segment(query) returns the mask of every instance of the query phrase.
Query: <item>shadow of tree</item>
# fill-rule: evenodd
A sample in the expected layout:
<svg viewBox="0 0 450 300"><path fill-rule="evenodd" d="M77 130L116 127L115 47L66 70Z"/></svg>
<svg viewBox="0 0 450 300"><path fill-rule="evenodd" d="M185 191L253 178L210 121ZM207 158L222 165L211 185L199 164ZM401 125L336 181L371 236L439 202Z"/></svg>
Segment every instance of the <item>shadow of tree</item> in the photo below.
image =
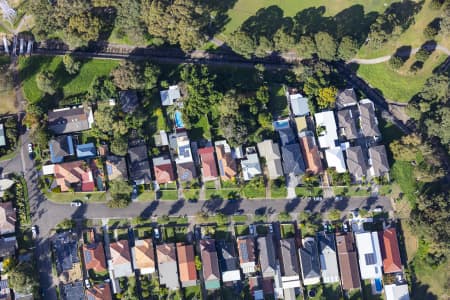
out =
<svg viewBox="0 0 450 300"><path fill-rule="evenodd" d="M286 203L285 207L285 211L289 212L294 211L297 206L298 206L300 202L300 198L296 197L297 198L294 198L287 203Z"/></svg>
<svg viewBox="0 0 450 300"><path fill-rule="evenodd" d="M266 8L262 8L257 11L255 15L250 17L241 25L241 29L246 32L253 36L255 39L259 39L261 37L265 37L270 40L271 40L278 29L284 27L292 28L292 19L283 17L283 10L275 5L273 5Z"/></svg>
<svg viewBox="0 0 450 300"><path fill-rule="evenodd" d="M171 215L178 213L183 207L185 203L185 201L183 200L178 200L172 205L168 213Z"/></svg>
<svg viewBox="0 0 450 300"><path fill-rule="evenodd" d="M141 218L150 218L158 206L159 205L159 201L152 201L150 205L143 210L140 215Z"/></svg>

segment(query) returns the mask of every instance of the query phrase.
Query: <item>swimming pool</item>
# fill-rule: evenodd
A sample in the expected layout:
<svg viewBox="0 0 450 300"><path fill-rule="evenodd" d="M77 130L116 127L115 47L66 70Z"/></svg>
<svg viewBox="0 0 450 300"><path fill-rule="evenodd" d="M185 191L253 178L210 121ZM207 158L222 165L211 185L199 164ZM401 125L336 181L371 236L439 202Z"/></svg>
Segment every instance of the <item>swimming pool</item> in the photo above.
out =
<svg viewBox="0 0 450 300"><path fill-rule="evenodd" d="M273 125L276 131L277 130L287 128L290 126L289 123L289 119L285 119L281 120L278 120L273 122Z"/></svg>
<svg viewBox="0 0 450 300"><path fill-rule="evenodd" d="M174 115L175 121L175 126L178 128L184 128L184 124L182 119L182 115L180 111L176 111Z"/></svg>
<svg viewBox="0 0 450 300"><path fill-rule="evenodd" d="M382 280L378 278L374 279L374 280L376 292L381 293L382 291Z"/></svg>

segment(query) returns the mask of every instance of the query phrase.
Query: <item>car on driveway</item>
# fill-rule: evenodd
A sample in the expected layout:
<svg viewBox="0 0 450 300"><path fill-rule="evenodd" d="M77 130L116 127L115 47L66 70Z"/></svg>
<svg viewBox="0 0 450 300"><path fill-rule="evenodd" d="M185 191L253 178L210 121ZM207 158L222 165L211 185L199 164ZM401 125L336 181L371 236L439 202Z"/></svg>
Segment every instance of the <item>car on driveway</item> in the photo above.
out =
<svg viewBox="0 0 450 300"><path fill-rule="evenodd" d="M273 224L271 223L268 225L269 233L273 233Z"/></svg>
<svg viewBox="0 0 450 300"><path fill-rule="evenodd" d="M157 240L161 239L160 238L160 232L159 228L154 228L154 238Z"/></svg>
<svg viewBox="0 0 450 300"><path fill-rule="evenodd" d="M36 239L38 234L38 230L36 225L35 225L31 227L32 237L34 239Z"/></svg>
<svg viewBox="0 0 450 300"><path fill-rule="evenodd" d="M80 207L82 206L82 202L78 200L74 200L76 201L73 201L70 203L71 207Z"/></svg>
<svg viewBox="0 0 450 300"><path fill-rule="evenodd" d="M33 146L30 142L27 146L28 152L30 159L34 159L33 158L34 153Z"/></svg>

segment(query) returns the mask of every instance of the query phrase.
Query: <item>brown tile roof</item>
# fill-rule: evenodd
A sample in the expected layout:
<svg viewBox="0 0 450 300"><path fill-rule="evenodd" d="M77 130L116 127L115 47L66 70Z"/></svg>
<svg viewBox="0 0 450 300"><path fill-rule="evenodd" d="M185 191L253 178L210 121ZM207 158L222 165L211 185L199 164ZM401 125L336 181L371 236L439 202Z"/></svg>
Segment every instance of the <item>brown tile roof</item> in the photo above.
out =
<svg viewBox="0 0 450 300"><path fill-rule="evenodd" d="M100 242L101 243L88 244L84 244L83 247L83 257L86 270L92 269L96 272L101 272L106 271L107 267L106 262L104 250L102 243Z"/></svg>
<svg viewBox="0 0 450 300"><path fill-rule="evenodd" d="M400 254L396 232L395 228L389 228L379 233L380 239L380 245L383 261L383 265L384 273L393 273L402 271L402 266Z"/></svg>
<svg viewBox="0 0 450 300"><path fill-rule="evenodd" d="M110 285L107 283L104 283L95 285L90 289L86 290L86 299L89 300L112 300L112 297Z"/></svg>
<svg viewBox="0 0 450 300"><path fill-rule="evenodd" d="M300 145L305 161L307 167L306 171L310 173L315 174L322 173L323 169L319 152L318 148L314 140L314 137L310 135L305 135L300 138Z"/></svg>
<svg viewBox="0 0 450 300"><path fill-rule="evenodd" d="M61 192L68 192L71 186L80 184L81 191L86 192L90 192L94 191L95 186L91 170L87 164L83 161L75 161L67 163L56 164L54 170L57 185L61 187Z"/></svg>
<svg viewBox="0 0 450 300"><path fill-rule="evenodd" d="M237 245L239 253L239 259L241 264L248 262L255 262L255 244L253 239L254 238L246 236L248 237L239 237L237 240Z"/></svg>
<svg viewBox="0 0 450 300"><path fill-rule="evenodd" d="M347 290L360 287L360 279L356 250L352 234L346 233L336 234L336 240L338 255L340 270L341 280L343 289Z"/></svg>
<svg viewBox="0 0 450 300"><path fill-rule="evenodd" d="M215 240L212 239L200 240L200 246L201 256L203 267L203 274L204 280L208 280L219 279L220 281L220 273L219 269L217 252L215 246Z"/></svg>
<svg viewBox="0 0 450 300"><path fill-rule="evenodd" d="M160 184L171 182L175 180L175 176L173 168L172 163L169 156L160 156L162 157L157 157L153 158L153 162L154 170L156 181Z"/></svg>
<svg viewBox="0 0 450 300"><path fill-rule="evenodd" d="M178 262L179 270L180 281L183 282L197 280L197 276L195 264L195 260L194 249L193 245L190 245L182 243L177 243L176 247L177 247Z"/></svg>
<svg viewBox="0 0 450 300"><path fill-rule="evenodd" d="M156 248L156 252L158 261L158 265L165 262L176 261L176 254L174 245L171 243L164 243L166 244L157 245Z"/></svg>
<svg viewBox="0 0 450 300"><path fill-rule="evenodd" d="M198 152L202 165L202 174L204 178L205 179L211 178L215 178L218 176L217 167L214 155L214 147L210 146L212 147L207 147L199 149Z"/></svg>
<svg viewBox="0 0 450 300"><path fill-rule="evenodd" d="M236 176L237 172L237 168L236 163L232 156L231 152L226 153L224 148L226 147L223 145L216 145L215 148L216 153L218 162L219 162L220 175L222 180L230 180Z"/></svg>
<svg viewBox="0 0 450 300"><path fill-rule="evenodd" d="M118 265L126 263L131 263L129 244L127 240L121 240L110 244L110 249L111 255L112 265Z"/></svg>
<svg viewBox="0 0 450 300"><path fill-rule="evenodd" d="M142 240L137 240L135 243L135 253L136 265L135 267L140 269L149 268L155 268L155 255L153 245L151 239L146 239Z"/></svg>
<svg viewBox="0 0 450 300"><path fill-rule="evenodd" d="M0 234L12 233L15 232L16 214L14 210L13 205L11 201L7 202L1 202L0 205Z"/></svg>

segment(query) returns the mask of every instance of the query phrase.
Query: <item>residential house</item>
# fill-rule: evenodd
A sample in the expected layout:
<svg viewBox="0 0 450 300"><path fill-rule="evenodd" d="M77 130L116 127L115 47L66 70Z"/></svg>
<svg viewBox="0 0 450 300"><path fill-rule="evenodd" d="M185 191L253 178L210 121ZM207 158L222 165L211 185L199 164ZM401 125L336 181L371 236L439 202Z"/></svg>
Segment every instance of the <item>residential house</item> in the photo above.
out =
<svg viewBox="0 0 450 300"><path fill-rule="evenodd" d="M241 280L241 275L240 270L238 264L238 260L233 243L227 241L221 240L217 241L216 245L218 253L219 264L222 276L222 282L232 282Z"/></svg>
<svg viewBox="0 0 450 300"><path fill-rule="evenodd" d="M168 136L166 132L167 131L161 130L160 129L159 133L155 134L154 137L154 141L156 146L158 147L162 147L167 146L169 145L169 141Z"/></svg>
<svg viewBox="0 0 450 300"><path fill-rule="evenodd" d="M256 272L256 265L255 248L255 244L254 240L252 236L242 236L237 238L237 245L239 256L240 267L244 274L250 274Z"/></svg>
<svg viewBox="0 0 450 300"><path fill-rule="evenodd" d="M0 258L3 258L9 256L13 256L15 253L18 247L18 245L17 240L15 236L10 236L12 237L1 237L0 240Z"/></svg>
<svg viewBox="0 0 450 300"><path fill-rule="evenodd" d="M61 286L61 295L63 300L85 300L85 289L82 281L76 281L74 282L65 284Z"/></svg>
<svg viewBox="0 0 450 300"><path fill-rule="evenodd" d="M78 246L77 237L68 232L64 232L59 234L55 235L53 242L53 247L55 256L56 266L57 273L60 274L64 272L72 270L75 264L79 264L80 260L78 256Z"/></svg>
<svg viewBox="0 0 450 300"><path fill-rule="evenodd" d="M383 261L383 269L384 273L393 273L402 272L402 266L399 247L398 242L396 230L395 228L388 228L379 233L380 244L381 248L381 253Z"/></svg>
<svg viewBox="0 0 450 300"><path fill-rule="evenodd" d="M342 110L337 111L338 122L339 128L339 137L343 140L353 140L358 138L359 137L358 132L356 125L357 117L355 114L354 110L351 108L347 108Z"/></svg>
<svg viewBox="0 0 450 300"><path fill-rule="evenodd" d="M289 95L289 100L292 114L297 117L298 116L305 116L309 114L310 112L309 108L308 99L304 97L301 94L298 93Z"/></svg>
<svg viewBox="0 0 450 300"><path fill-rule="evenodd" d="M196 269L195 262L194 246L189 244L181 243L176 244L177 249L178 265L180 280L182 287L197 286L197 273Z"/></svg>
<svg viewBox="0 0 450 300"><path fill-rule="evenodd" d="M6 144L5 134L4 125L3 123L0 123L0 147L3 146L7 145Z"/></svg>
<svg viewBox="0 0 450 300"><path fill-rule="evenodd" d="M139 104L139 99L136 91L134 90L128 90L124 91L120 91L119 94L119 99L121 107L121 110L126 113L131 113L135 111L138 108Z"/></svg>
<svg viewBox="0 0 450 300"><path fill-rule="evenodd" d="M323 172L323 168L319 151L318 147L315 140L314 134L310 131L306 131L299 133L300 146L306 166L306 172L310 174L316 175Z"/></svg>
<svg viewBox="0 0 450 300"><path fill-rule="evenodd" d="M387 300L408 300L410 299L408 287L408 284L404 283L400 284L392 284L386 285L384 286L385 298Z"/></svg>
<svg viewBox="0 0 450 300"><path fill-rule="evenodd" d="M131 262L131 256L130 251L129 244L128 240L120 240L110 244L110 251L111 259L109 264L110 270L114 278L127 277L133 276L133 272Z"/></svg>
<svg viewBox="0 0 450 300"><path fill-rule="evenodd" d="M294 288L300 288L300 270L297 255L297 251L295 242L294 238L280 240L280 266L282 286L283 290Z"/></svg>
<svg viewBox="0 0 450 300"><path fill-rule="evenodd" d="M136 185L147 184L151 184L151 178L150 167L148 157L147 149L146 145L141 145L139 146L132 147L128 149L128 165L130 178Z"/></svg>
<svg viewBox="0 0 450 300"><path fill-rule="evenodd" d="M342 149L339 147L333 147L335 148L330 148L325 150L325 156L328 167L329 168L333 168L335 169L337 173L343 173L347 171L344 158Z"/></svg>
<svg viewBox="0 0 450 300"><path fill-rule="evenodd" d="M282 122L288 125L286 126L280 127L279 126L277 130L279 134L281 143L281 150L283 161L283 166L284 174L287 175L293 174L294 175L301 175L305 173L306 168L303 159L299 144L297 143L296 138L294 132L290 126L288 121Z"/></svg>
<svg viewBox="0 0 450 300"><path fill-rule="evenodd" d="M273 235L269 233L267 236L262 237L258 237L257 241L258 245L259 261L260 268L263 278L271 278L275 277L275 275L277 268L276 255L274 243L273 239Z"/></svg>
<svg viewBox="0 0 450 300"><path fill-rule="evenodd" d="M8 280L6 279L2 279L4 280L0 280L0 300L12 300L11 291L10 286L9 288Z"/></svg>
<svg viewBox="0 0 450 300"><path fill-rule="evenodd" d="M201 164L202 177L203 181L207 181L216 180L218 176L217 167L214 152L214 147L211 146L198 149L198 152Z"/></svg>
<svg viewBox="0 0 450 300"><path fill-rule="evenodd" d="M75 154L72 136L68 135L62 135L54 138L49 141L49 145L50 157L52 163L59 163L63 162L64 158L69 157L67 156L72 156Z"/></svg>
<svg viewBox="0 0 450 300"><path fill-rule="evenodd" d="M318 113L314 115L316 123L316 130L319 142L320 149L332 148L336 148L336 142L338 138L337 133L337 128L335 119L333 111L326 111Z"/></svg>
<svg viewBox="0 0 450 300"><path fill-rule="evenodd" d="M154 157L153 160L153 166L154 170L155 178L158 184L163 184L175 181L176 179L171 159L169 155L161 155L163 156Z"/></svg>
<svg viewBox="0 0 450 300"><path fill-rule="evenodd" d="M300 133L304 131L308 131L307 117L303 116L305 117L295 117L294 119L296 127L298 133Z"/></svg>
<svg viewBox="0 0 450 300"><path fill-rule="evenodd" d="M335 241L334 234L329 234L324 232L320 232L317 236L319 247L319 253L321 273L322 278L324 283L332 283L339 282L339 272L338 263L336 255L336 246Z"/></svg>
<svg viewBox="0 0 450 300"><path fill-rule="evenodd" d="M318 254L318 248L316 240L312 237L307 237L302 240L302 246L299 250L300 263L302 272L302 279L304 285L312 285L320 283L320 279L321 277L320 272L320 268Z"/></svg>
<svg viewBox="0 0 450 300"><path fill-rule="evenodd" d="M155 254L153 244L151 239L144 239L142 240L135 240L135 244L133 249L134 253L134 257L133 265L135 270L138 270L141 275L151 274L155 272Z"/></svg>
<svg viewBox="0 0 450 300"><path fill-rule="evenodd" d="M168 86L170 87L166 90L164 90L160 91L160 94L162 106L168 106L173 105L174 101L175 101L181 98L181 95L179 87L176 85L172 85L174 86Z"/></svg>
<svg viewBox="0 0 450 300"><path fill-rule="evenodd" d="M5 178L1 179L0 180L0 198L4 196L4 192L6 191L13 186L15 182L13 180Z"/></svg>
<svg viewBox="0 0 450 300"><path fill-rule="evenodd" d="M357 257L356 248L354 243L353 234L349 233L340 233L336 235L336 240L338 255L340 271L341 285L344 290L359 289L361 284L360 281L360 274L359 274Z"/></svg>
<svg viewBox="0 0 450 300"><path fill-rule="evenodd" d="M88 143L86 144L80 144L76 146L76 152L77 158L81 159L90 158L97 156L97 151L95 146L94 143Z"/></svg>
<svg viewBox="0 0 450 300"><path fill-rule="evenodd" d="M200 241L200 254L202 262L203 281L205 285L205 290L212 290L219 289L221 285L220 280L220 274L218 262L218 258L215 245L215 241L212 239L204 239Z"/></svg>
<svg viewBox="0 0 450 300"><path fill-rule="evenodd" d="M127 166L125 157L116 156L112 155L108 155L106 158L106 169L107 175L109 180L125 180L125 182L128 178L127 170Z"/></svg>
<svg viewBox="0 0 450 300"><path fill-rule="evenodd" d="M377 232L362 232L360 233L355 233L355 237L359 260L359 264L361 276L362 280L369 279L378 279L382 278L382 261L381 254Z"/></svg>
<svg viewBox="0 0 450 300"><path fill-rule="evenodd" d="M364 99L359 102L360 121L360 125L363 136L367 138L372 138L376 140L381 136L378 126L378 121L376 116L373 102L368 99Z"/></svg>
<svg viewBox="0 0 450 300"><path fill-rule="evenodd" d="M233 158L231 148L225 140L215 141L215 147L221 180L226 181L233 179L237 174L237 168L235 159Z"/></svg>
<svg viewBox="0 0 450 300"><path fill-rule="evenodd" d="M109 283L100 283L102 284L97 284L95 285L91 288L86 290L86 300L112 300L112 296L111 289Z"/></svg>
<svg viewBox="0 0 450 300"><path fill-rule="evenodd" d="M8 201L10 202L0 202L0 235L6 234L13 233L15 232L16 218L16 213L14 209L12 201Z"/></svg>
<svg viewBox="0 0 450 300"><path fill-rule="evenodd" d="M367 172L367 167L363 152L361 146L353 146L355 147L350 147L346 149L346 160L349 172L354 182L360 182L362 181L364 176L366 176Z"/></svg>
<svg viewBox="0 0 450 300"><path fill-rule="evenodd" d="M389 165L387 157L386 149L384 145L379 145L377 146L373 146L369 148L369 174L374 177L381 177L389 174Z"/></svg>
<svg viewBox="0 0 450 300"><path fill-rule="evenodd" d="M92 110L90 107L83 107L82 105L74 108L67 107L69 108L56 109L48 112L48 129L55 134L65 134L74 132L78 132L90 129L94 121Z"/></svg>
<svg viewBox="0 0 450 300"><path fill-rule="evenodd" d="M241 160L241 166L244 180L247 181L251 180L253 178L262 174L261 167L257 153L255 147L247 147L246 149L246 153L245 157L246 158Z"/></svg>
<svg viewBox="0 0 450 300"><path fill-rule="evenodd" d="M107 271L107 267L104 249L103 245L100 241L99 243L84 244L82 248L84 264L86 270L92 270L96 272L103 272Z"/></svg>
<svg viewBox="0 0 450 300"><path fill-rule="evenodd" d="M272 140L265 140L257 144L258 151L261 157L265 158L268 174L270 179L274 180L283 175L282 163L281 158L280 150L278 144L273 142Z"/></svg>
<svg viewBox="0 0 450 300"><path fill-rule="evenodd" d="M170 290L175 290L179 289L178 273L177 266L177 262L175 246L173 243L165 243L156 246L156 253L158 265L159 274L159 278L160 284L166 286Z"/></svg>
<svg viewBox="0 0 450 300"><path fill-rule="evenodd" d="M249 283L249 287L250 295L254 297L252 298L255 300L264 300L263 281L261 276L251 276L253 277L249 277L248 281Z"/></svg>
<svg viewBox="0 0 450 300"><path fill-rule="evenodd" d="M197 177L197 172L194 163L190 141L188 137L186 132L177 132L179 133L169 135L169 141L170 147L176 155L175 161L179 180L185 182L190 181Z"/></svg>
<svg viewBox="0 0 450 300"><path fill-rule="evenodd" d="M336 106L338 109L342 109L348 107L356 105L358 100L355 92L353 88L349 88L338 92L336 99Z"/></svg>
<svg viewBox="0 0 450 300"><path fill-rule="evenodd" d="M93 192L95 188L95 185L91 169L89 167L85 161L74 161L72 162L63 163L59 164L55 164L54 168L54 172L56 183L60 188L62 192L67 192L72 189L76 191L89 192Z"/></svg>

